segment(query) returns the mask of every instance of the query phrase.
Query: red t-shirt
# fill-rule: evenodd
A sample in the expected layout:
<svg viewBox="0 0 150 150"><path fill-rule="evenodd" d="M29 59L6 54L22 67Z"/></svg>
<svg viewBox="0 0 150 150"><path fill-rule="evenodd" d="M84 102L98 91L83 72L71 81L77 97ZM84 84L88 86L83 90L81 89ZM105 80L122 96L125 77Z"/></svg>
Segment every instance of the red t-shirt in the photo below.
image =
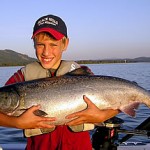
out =
<svg viewBox="0 0 150 150"><path fill-rule="evenodd" d="M82 132L73 132L69 130L67 126L57 126L55 130L49 133L40 135L27 138L27 143L26 150L92 150L92 146L90 138L89 132L86 131ZM24 81L24 77L20 69L14 75L10 77L10 78L6 83L6 85L18 82L20 82Z"/></svg>

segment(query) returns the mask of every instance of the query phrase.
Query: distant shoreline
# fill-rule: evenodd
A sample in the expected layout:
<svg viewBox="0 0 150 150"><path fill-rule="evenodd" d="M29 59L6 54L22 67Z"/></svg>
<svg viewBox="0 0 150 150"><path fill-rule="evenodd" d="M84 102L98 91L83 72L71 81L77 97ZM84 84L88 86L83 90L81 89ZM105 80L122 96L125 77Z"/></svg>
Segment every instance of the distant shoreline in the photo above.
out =
<svg viewBox="0 0 150 150"><path fill-rule="evenodd" d="M119 63L137 63L146 62L150 62L150 61L143 61L145 60L141 61L138 61L130 59L122 60L117 60L119 59L115 60L84 60L76 61L77 63L82 64L106 64Z"/></svg>
<svg viewBox="0 0 150 150"><path fill-rule="evenodd" d="M123 64L136 63L150 63L150 62L145 62L147 61L143 62L145 61L119 61L115 60L111 61L105 61L107 60L103 61L97 61L91 60L93 61L85 60L84 61L82 60L78 61L74 61L77 62L79 64L115 64L119 63ZM2 65L0 63L0 67L12 67L21 66L25 66L26 64L27 63L23 64L15 64L17 65L13 64L12 66L12 64L6 65L8 64Z"/></svg>
<svg viewBox="0 0 150 150"><path fill-rule="evenodd" d="M19 53L14 51L15 50L4 49L6 50L0 50L0 66L23 66L27 64L37 60L36 58L29 57L28 55ZM122 58L109 59L105 59L89 60L91 59L85 60L75 60L77 63L82 64L101 64L118 63L129 63L146 62L150 62L150 57L139 57L131 59L128 58L124 58L120 59Z"/></svg>

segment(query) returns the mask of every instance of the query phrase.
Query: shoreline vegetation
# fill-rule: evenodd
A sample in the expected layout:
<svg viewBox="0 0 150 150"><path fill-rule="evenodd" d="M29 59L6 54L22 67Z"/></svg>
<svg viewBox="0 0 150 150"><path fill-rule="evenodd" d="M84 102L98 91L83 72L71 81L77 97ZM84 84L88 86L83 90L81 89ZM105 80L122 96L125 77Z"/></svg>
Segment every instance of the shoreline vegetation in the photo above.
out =
<svg viewBox="0 0 150 150"><path fill-rule="evenodd" d="M12 50L6 49L4 50L0 50L0 67L15 66L23 66L27 64L37 60L36 58L29 57L28 55L19 53ZM146 62L150 62L150 57L137 57L139 58L128 59L130 58L118 59L119 58L115 59L104 59L100 60L102 59L96 60L76 60L77 63L82 64L101 64L118 63L131 63Z"/></svg>
<svg viewBox="0 0 150 150"><path fill-rule="evenodd" d="M25 54L22 54L14 51L12 50L6 49L4 50L0 50L0 64L1 68L3 66L23 66L36 60L35 58L32 58Z"/></svg>
<svg viewBox="0 0 150 150"><path fill-rule="evenodd" d="M105 59L107 60L80 60L75 62L78 62L80 64L103 64L116 63L136 63L137 61L125 59L107 59L109 60Z"/></svg>

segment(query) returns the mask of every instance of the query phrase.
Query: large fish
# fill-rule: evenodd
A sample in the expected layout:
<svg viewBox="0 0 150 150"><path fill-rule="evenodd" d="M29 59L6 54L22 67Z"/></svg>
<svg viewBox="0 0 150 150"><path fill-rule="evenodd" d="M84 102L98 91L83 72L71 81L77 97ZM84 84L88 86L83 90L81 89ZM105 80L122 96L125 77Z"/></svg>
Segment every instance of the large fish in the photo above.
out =
<svg viewBox="0 0 150 150"><path fill-rule="evenodd" d="M65 118L68 114L83 110L87 108L87 104L83 101L83 95L86 95L98 108L103 109L118 109L123 112L131 116L135 116L135 109L137 109L139 104L143 103L150 107L150 93L146 90L139 86L135 83L127 80L115 77L108 76L86 75L66 75L58 77L48 78L39 79L31 81L23 82L6 86L0 88L0 111L6 114L17 115L21 114L24 111L33 105L37 104L41 104L41 110L34 113L37 115L45 115L58 118L54 123L56 125L61 125L69 121L69 120Z"/></svg>

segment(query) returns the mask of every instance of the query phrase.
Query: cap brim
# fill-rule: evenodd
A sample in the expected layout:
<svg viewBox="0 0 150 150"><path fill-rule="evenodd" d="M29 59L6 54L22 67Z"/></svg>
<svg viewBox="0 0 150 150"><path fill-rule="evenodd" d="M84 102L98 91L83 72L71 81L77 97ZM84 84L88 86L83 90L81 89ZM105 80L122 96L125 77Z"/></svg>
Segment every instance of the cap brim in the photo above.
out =
<svg viewBox="0 0 150 150"><path fill-rule="evenodd" d="M51 28L42 28L38 30L33 34L32 39L39 33L42 32L47 32L51 34L56 40L59 40L63 38L65 36L63 34Z"/></svg>

